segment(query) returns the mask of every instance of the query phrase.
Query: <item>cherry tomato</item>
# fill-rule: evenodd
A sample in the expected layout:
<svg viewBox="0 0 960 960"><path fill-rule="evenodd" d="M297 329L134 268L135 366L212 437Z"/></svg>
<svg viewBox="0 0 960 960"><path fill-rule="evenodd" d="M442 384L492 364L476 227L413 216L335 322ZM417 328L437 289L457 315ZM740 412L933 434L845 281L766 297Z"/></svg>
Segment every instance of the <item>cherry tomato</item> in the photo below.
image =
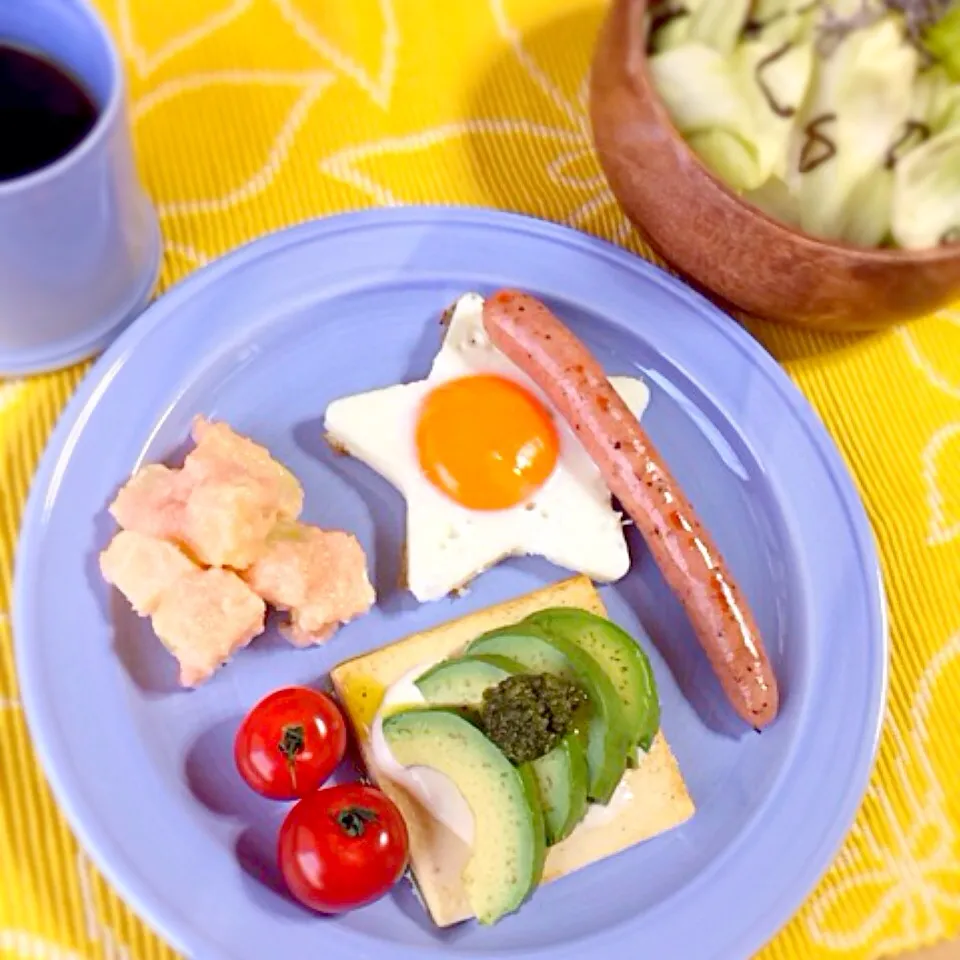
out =
<svg viewBox="0 0 960 960"><path fill-rule="evenodd" d="M234 752L236 765L242 777L252 789L271 799L288 800L306 796L316 790L329 778L344 756L347 737L344 718L335 702L326 694L303 687L289 687L274 691L255 705L241 724L236 735Z"/></svg>
<svg viewBox="0 0 960 960"><path fill-rule="evenodd" d="M324 914L338 914L374 901L387 892L403 875L408 859L408 835L403 817L393 802L379 790L360 784L343 784L322 789L297 803L287 816L280 830L278 850L280 868L290 892L307 907Z"/></svg>

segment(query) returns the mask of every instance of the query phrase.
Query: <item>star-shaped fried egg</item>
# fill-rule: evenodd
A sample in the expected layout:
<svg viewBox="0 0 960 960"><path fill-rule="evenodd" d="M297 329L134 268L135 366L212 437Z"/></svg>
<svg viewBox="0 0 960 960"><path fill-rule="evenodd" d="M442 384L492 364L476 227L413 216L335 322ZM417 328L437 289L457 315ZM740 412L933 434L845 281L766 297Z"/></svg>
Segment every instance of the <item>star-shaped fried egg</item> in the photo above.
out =
<svg viewBox="0 0 960 960"><path fill-rule="evenodd" d="M630 563L620 513L613 509L610 493L596 466L537 385L490 342L482 323L483 297L468 293L456 303L441 347L425 380L392 386L335 400L326 408L325 427L330 443L367 464L401 491L407 502L406 584L419 602L437 599L465 586L477 575L508 556L539 555L562 567L608 583L625 575ZM610 382L638 418L646 408L650 393L642 380L611 376Z"/></svg>

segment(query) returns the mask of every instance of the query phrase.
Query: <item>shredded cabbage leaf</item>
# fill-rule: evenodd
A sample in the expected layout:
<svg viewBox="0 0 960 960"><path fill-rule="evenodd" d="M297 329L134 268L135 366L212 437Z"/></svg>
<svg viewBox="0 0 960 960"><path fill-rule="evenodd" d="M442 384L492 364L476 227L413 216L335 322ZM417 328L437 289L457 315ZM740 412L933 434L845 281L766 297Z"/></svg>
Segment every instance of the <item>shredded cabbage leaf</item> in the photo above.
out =
<svg viewBox="0 0 960 960"><path fill-rule="evenodd" d="M828 59L818 59L812 94L794 135L792 171L796 171L795 180L803 230L821 237L844 240L867 233L860 221L880 221L879 212L860 208L884 203L884 190L873 195L861 182L883 167L889 150L910 116L918 54L904 39L893 20L884 20L850 35ZM836 118L820 125L835 147L835 155L811 169L803 162L805 149L809 160L809 124L831 116Z"/></svg>
<svg viewBox="0 0 960 960"><path fill-rule="evenodd" d="M734 189L747 189L763 182L769 173L761 167L760 151L755 141L754 122L741 86L740 76L732 59L703 44L689 43L652 57L650 65L654 80L677 128L695 150L702 149L701 158L720 176L726 178ZM712 134L708 138L697 135Z"/></svg>
<svg viewBox="0 0 960 960"><path fill-rule="evenodd" d="M960 234L960 125L944 131L911 152L898 163L895 171L892 204L892 233L897 244L908 249L934 247L949 237Z"/></svg>
<svg viewBox="0 0 960 960"><path fill-rule="evenodd" d="M960 234L960 0L954 0L946 16L922 34L922 42L939 60L921 65L918 28L894 10L896 4L870 0L670 0L686 13L667 22L654 38L650 64L654 81L680 133L711 170L758 208L813 235L865 246L892 242L905 247L932 246Z"/></svg>
<svg viewBox="0 0 960 960"><path fill-rule="evenodd" d="M803 109L813 75L815 55L812 42L796 43L786 46L771 40L743 43L734 56L734 62L753 122L753 137L765 180L771 174L781 178L786 177L791 133L797 116Z"/></svg>
<svg viewBox="0 0 960 960"><path fill-rule="evenodd" d="M758 0L751 9L749 21L751 28L751 35L754 39L778 45L785 43L804 42L812 40L818 11L817 6L808 0Z"/></svg>
<svg viewBox="0 0 960 960"><path fill-rule="evenodd" d="M744 43L731 57L703 44L688 43L650 59L654 79L677 128L708 166L737 191L758 189L772 174L783 175L786 167L790 117L779 117L756 82L757 65L777 51L777 46L767 43ZM763 71L764 84L774 102L795 111L801 106L812 71L813 57L811 44L791 48Z"/></svg>

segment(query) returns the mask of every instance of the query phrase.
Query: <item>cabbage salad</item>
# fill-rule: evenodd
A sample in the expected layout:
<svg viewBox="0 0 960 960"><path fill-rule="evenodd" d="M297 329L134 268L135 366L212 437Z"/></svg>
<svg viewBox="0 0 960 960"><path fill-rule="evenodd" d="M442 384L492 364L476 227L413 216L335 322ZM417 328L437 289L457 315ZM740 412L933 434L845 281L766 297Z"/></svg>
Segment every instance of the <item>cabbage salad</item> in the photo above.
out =
<svg viewBox="0 0 960 960"><path fill-rule="evenodd" d="M914 249L960 242L960 0L664 0L652 3L650 15L650 63L653 79L680 133L709 168L742 196L772 216L816 236L868 247L887 246Z"/></svg>

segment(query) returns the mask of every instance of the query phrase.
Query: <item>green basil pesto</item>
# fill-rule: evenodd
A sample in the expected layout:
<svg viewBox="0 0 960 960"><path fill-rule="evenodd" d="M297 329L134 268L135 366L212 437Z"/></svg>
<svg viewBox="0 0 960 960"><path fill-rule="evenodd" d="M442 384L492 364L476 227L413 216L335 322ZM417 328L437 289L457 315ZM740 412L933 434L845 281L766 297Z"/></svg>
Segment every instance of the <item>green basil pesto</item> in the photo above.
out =
<svg viewBox="0 0 960 960"><path fill-rule="evenodd" d="M587 701L586 694L574 684L553 674L513 674L483 692L481 708L481 720L485 733L513 763L520 764L533 761L549 753L574 726L575 714Z"/></svg>

